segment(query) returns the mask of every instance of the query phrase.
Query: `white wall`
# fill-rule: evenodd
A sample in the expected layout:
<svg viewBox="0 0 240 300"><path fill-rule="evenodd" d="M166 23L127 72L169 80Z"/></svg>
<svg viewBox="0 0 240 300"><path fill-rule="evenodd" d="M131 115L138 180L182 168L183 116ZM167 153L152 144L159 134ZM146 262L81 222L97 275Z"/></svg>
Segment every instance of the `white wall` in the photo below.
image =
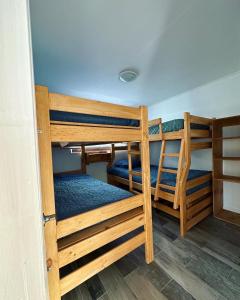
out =
<svg viewBox="0 0 240 300"><path fill-rule="evenodd" d="M0 93L0 139L1 143L0 152L1 161L0 174L0 262L1 269L0 276L0 299L9 300L17 299L28 300L42 300L47 299L45 282L43 241L38 171L35 122L34 113L33 87L32 72L31 43L29 38L28 1L24 0L2 0L0 4L0 37L1 41L0 52L0 80L1 84Z"/></svg>
<svg viewBox="0 0 240 300"><path fill-rule="evenodd" d="M193 114L208 117L225 117L240 114L240 73L236 73L226 77L180 95L174 97L162 102L160 102L149 107L149 119L160 117L165 121L177 118L182 118L184 112L189 112ZM240 203L239 198L240 186L232 183L224 183L224 207L230 210L240 212ZM200 150L192 153L192 168L199 169L212 169L212 165L211 150ZM227 172L231 172L237 175L240 175L240 162L225 162L224 169ZM151 162L155 164L158 160L160 144L158 143L151 144ZM238 157L240 154L240 144L238 140L237 142L232 142L230 146L226 144L223 150L229 153L236 153L238 150ZM240 135L240 128L238 128L234 131ZM176 143L172 146L176 148Z"/></svg>
<svg viewBox="0 0 240 300"><path fill-rule="evenodd" d="M80 155L76 154L72 154L70 153L70 149L53 148L53 169L54 173L62 172L72 170L76 170L81 168L81 162ZM87 174L88 174L98 179L102 180L106 182L107 180L107 172L106 174L107 163L103 162L98 162L100 163L95 163L88 165L87 166ZM125 151L117 151L116 154L116 159L127 158L127 155Z"/></svg>

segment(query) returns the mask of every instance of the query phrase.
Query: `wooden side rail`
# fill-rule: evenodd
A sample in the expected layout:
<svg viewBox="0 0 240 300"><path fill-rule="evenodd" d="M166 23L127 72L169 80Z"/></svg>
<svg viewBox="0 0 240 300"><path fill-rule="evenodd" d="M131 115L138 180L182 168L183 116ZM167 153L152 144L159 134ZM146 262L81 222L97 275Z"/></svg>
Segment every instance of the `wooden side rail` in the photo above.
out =
<svg viewBox="0 0 240 300"><path fill-rule="evenodd" d="M201 117L193 115L190 114L190 123L192 123L204 125L211 126L213 121L213 119L209 118Z"/></svg>
<svg viewBox="0 0 240 300"><path fill-rule="evenodd" d="M85 142L120 142L125 141L123 142L134 141L141 141L141 129L128 129L103 127L83 126L80 127L71 125L71 126L51 124L51 141L54 142L80 142L78 141Z"/></svg>
<svg viewBox="0 0 240 300"><path fill-rule="evenodd" d="M99 101L85 99L77 97L64 95L55 93L49 93L50 105L50 110L54 110L68 112L87 114L94 115L111 117L131 119L137 120L141 120L141 109L139 108L132 107L103 102Z"/></svg>
<svg viewBox="0 0 240 300"><path fill-rule="evenodd" d="M60 280L60 290L62 296L77 286L93 276L104 269L109 266L113 263L126 255L140 246L145 243L145 233L140 233L134 237L105 253L99 257L73 272L68 275L64 277Z"/></svg>
<svg viewBox="0 0 240 300"><path fill-rule="evenodd" d="M144 225L144 216L143 211L142 213L123 222L118 223L108 227L101 223L101 227L104 226L104 230L98 232L86 238L64 248L59 251L59 266L62 267L86 255L107 244L119 238Z"/></svg>
<svg viewBox="0 0 240 300"><path fill-rule="evenodd" d="M120 214L143 205L144 201L144 197L143 194L138 194L140 195L133 196L117 202L103 206L93 210L57 222L57 240L63 237L98 223L106 220L112 217L114 217Z"/></svg>

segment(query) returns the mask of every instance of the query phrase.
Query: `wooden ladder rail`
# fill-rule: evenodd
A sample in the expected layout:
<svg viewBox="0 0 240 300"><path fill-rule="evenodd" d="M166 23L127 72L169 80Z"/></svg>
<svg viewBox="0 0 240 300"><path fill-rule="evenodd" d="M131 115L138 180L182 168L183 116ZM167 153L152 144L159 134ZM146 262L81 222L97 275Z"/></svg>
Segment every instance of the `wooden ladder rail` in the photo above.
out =
<svg viewBox="0 0 240 300"><path fill-rule="evenodd" d="M140 192L134 189L133 186L133 177L134 175L138 176L142 176L142 172L134 172L132 168L132 155L139 155L141 158L141 154L140 150L132 150L132 142L128 142L127 144L128 152L128 163L129 181L129 191L136 194L139 194Z"/></svg>
<svg viewBox="0 0 240 300"><path fill-rule="evenodd" d="M180 149L179 153L166 153L166 147L167 141L166 139L162 139L162 144L160 154L159 164L157 178L154 200L157 201L159 198L159 190L162 185L161 184L161 176L162 172L167 172L171 173L176 174L176 185L174 189L174 196L173 207L174 209L178 209L179 205L180 191L180 182L183 170L183 164L185 151L184 153L184 147L185 143L184 142L184 138L182 138L180 144ZM169 169L163 167L165 157L178 157L178 166L177 171Z"/></svg>

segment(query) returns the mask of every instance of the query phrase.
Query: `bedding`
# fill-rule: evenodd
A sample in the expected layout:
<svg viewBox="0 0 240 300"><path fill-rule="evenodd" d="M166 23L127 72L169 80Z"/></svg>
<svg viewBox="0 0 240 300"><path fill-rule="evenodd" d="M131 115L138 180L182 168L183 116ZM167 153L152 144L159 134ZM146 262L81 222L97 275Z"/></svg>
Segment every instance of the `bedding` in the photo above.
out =
<svg viewBox="0 0 240 300"><path fill-rule="evenodd" d="M184 119L176 119L174 120L173 120L162 123L162 132L165 133L169 132L178 131L184 128ZM204 130L209 130L209 126L205 125L191 123L191 129ZM149 127L149 134L158 134L159 132L159 125L154 125Z"/></svg>
<svg viewBox="0 0 240 300"><path fill-rule="evenodd" d="M114 164L112 167L108 167L108 170L107 170L109 174L121 177L127 179L129 178L128 173L128 169L124 168L116 167ZM176 174L169 173L163 172L161 175L161 184L169 185L172 186L176 186ZM188 177L188 181L211 173L211 171L195 170L194 171L193 169L189 171ZM151 182L151 186L155 188L157 180L158 166L152 165L150 166ZM187 190L186 194L189 195L207 186L211 185L211 181L209 181L188 190ZM142 183L142 178L139 176L133 176L133 181L135 182ZM141 172L141 167L136 167L138 168L133 168L133 171ZM162 189L161 190L174 194L174 191L169 190L160 188ZM165 168L176 170L176 168L167 167Z"/></svg>
<svg viewBox="0 0 240 300"><path fill-rule="evenodd" d="M120 159L122 160L117 160L115 164L116 167L128 169L128 160L126 159ZM141 166L141 161L137 159L132 159L132 168L136 168Z"/></svg>
<svg viewBox="0 0 240 300"><path fill-rule="evenodd" d="M72 122L83 123L100 124L105 125L124 126L139 127L139 121L130 119L120 118L102 116L98 116L94 115L77 113L66 112L60 111L50 110L50 120L53 121Z"/></svg>
<svg viewBox="0 0 240 300"><path fill-rule="evenodd" d="M116 202L123 199L133 196L133 194L129 192L101 181L91 176L83 174L75 174L73 175L55 175L54 178L55 202L56 208L56 216L58 221L74 216L105 205Z"/></svg>

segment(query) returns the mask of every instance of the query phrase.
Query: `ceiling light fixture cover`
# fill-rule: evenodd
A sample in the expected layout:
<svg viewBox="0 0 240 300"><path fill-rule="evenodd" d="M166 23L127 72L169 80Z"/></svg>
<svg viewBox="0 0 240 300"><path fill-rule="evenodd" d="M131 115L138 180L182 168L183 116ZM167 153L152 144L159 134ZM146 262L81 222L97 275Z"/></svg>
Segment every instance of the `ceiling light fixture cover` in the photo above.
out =
<svg viewBox="0 0 240 300"><path fill-rule="evenodd" d="M127 69L129 70L124 70L119 73L119 80L121 80L123 82L130 82L136 79L138 75L138 72L134 70L131 70Z"/></svg>

